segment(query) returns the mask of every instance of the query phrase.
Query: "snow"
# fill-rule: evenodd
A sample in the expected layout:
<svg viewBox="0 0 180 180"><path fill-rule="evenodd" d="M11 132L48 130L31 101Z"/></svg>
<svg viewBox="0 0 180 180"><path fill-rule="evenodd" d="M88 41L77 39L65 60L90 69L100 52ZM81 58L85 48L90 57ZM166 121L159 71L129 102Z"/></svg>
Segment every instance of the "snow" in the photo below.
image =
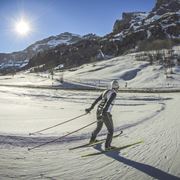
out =
<svg viewBox="0 0 180 180"><path fill-rule="evenodd" d="M0 65L0 69L2 69L10 67L17 67L21 68L28 64L29 60L25 59L27 60L21 61L22 60L16 61L10 60L7 62L1 62Z"/></svg>
<svg viewBox="0 0 180 180"><path fill-rule="evenodd" d="M92 84L101 85L101 83L105 82L110 81L113 79L118 79L120 82L121 88L124 88L125 83L127 82L129 88L142 88L140 87L149 88L161 88L169 86L171 83L171 86L180 86L179 81L180 83L180 77L178 71L174 74L172 74L173 79L169 82L169 79L166 78L165 71L162 65L149 65L149 62L143 61L137 61L135 58L136 54L127 54L129 55L122 56L108 60L90 64L84 65L80 67L77 70L69 72L70 71L65 71L63 74L64 79L67 79L77 81L82 83L85 82L91 82ZM180 53L179 50L178 53Z"/></svg>
<svg viewBox="0 0 180 180"><path fill-rule="evenodd" d="M147 30L147 39L149 39L150 38L152 34L150 30Z"/></svg>
<svg viewBox="0 0 180 180"><path fill-rule="evenodd" d="M115 180L120 179L124 180L129 179L149 180L152 179L180 179L180 172L179 168L180 164L180 124L179 120L180 114L179 107L180 97L178 92L174 93L170 92L175 88L180 89L180 68L176 66L172 75L173 79L166 79L161 65L149 65L149 62L138 61L134 58L137 54L134 53L104 61L84 65L70 71L55 71L53 79L47 72L35 74L36 73L23 72L19 73L14 76L0 76L0 106L1 110L0 117L0 177L7 180L14 179L63 179L68 180L110 179ZM144 143L113 153L107 153L102 155L83 158L80 156L89 153L97 152L104 148L104 144L98 146L79 149L71 151L68 149L88 142L92 131L95 127L95 124L88 127L78 132L72 134L56 142L51 143L30 151L26 149L53 140L87 125L96 120L96 107L91 113L67 123L48 130L30 137L30 133L46 128L84 114L84 109L89 107L92 103L100 94L103 90L82 90L50 89L50 87L72 87L76 88L81 87L106 87L112 79L118 79L121 86L121 90L149 88L160 89L167 89L170 93L128 93L118 92L116 102L112 112L115 132L116 135L123 128L123 134L119 138L113 139L112 145L121 146L144 139ZM107 132L105 126L100 133L98 138L104 138ZM65 82L62 85L58 80L63 76ZM179 47L174 47L177 53L179 53ZM124 87L127 81L128 87Z"/></svg>
<svg viewBox="0 0 180 180"><path fill-rule="evenodd" d="M180 51L180 46L174 46L173 49L174 50L176 54Z"/></svg>
<svg viewBox="0 0 180 180"><path fill-rule="evenodd" d="M173 23L172 24L168 24L161 27L164 29L165 29L172 26L176 26L178 24Z"/></svg>
<svg viewBox="0 0 180 180"><path fill-rule="evenodd" d="M67 44L67 45L75 43L75 42L72 41L72 38L73 36L81 38L81 36L79 35L73 34L67 33L69 34L63 33L58 36L56 36L52 39L48 41L43 43L39 43L34 45L33 46L32 50L35 51L39 51L37 52L44 51L42 50L44 49L39 47L47 46L51 48L56 47L58 45L63 44Z"/></svg>
<svg viewBox="0 0 180 180"><path fill-rule="evenodd" d="M154 15L153 17L146 19L144 25L147 25L155 21L159 20L162 16L158 15Z"/></svg>
<svg viewBox="0 0 180 180"><path fill-rule="evenodd" d="M55 39L48 42L47 45L54 47L60 44L67 44L68 46L70 39L71 41L70 37L69 39L61 40L55 40Z"/></svg>

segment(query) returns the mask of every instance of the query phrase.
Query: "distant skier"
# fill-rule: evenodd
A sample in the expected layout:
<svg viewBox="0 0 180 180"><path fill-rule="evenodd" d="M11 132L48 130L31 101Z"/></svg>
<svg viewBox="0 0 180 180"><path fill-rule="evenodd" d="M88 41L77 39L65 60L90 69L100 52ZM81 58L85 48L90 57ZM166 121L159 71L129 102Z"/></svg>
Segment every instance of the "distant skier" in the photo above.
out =
<svg viewBox="0 0 180 180"><path fill-rule="evenodd" d="M92 143L96 142L96 138L101 129L102 129L103 123L105 124L108 131L108 132L105 144L105 150L108 150L114 148L111 144L114 130L113 122L111 112L112 107L114 104L117 93L119 88L119 84L117 80L113 80L111 83L111 85L110 89L105 90L93 103L90 108L85 109L85 110L88 114L100 100L99 106L98 104L96 115L97 113L97 125L96 129L92 132L92 137L91 135L90 143Z"/></svg>

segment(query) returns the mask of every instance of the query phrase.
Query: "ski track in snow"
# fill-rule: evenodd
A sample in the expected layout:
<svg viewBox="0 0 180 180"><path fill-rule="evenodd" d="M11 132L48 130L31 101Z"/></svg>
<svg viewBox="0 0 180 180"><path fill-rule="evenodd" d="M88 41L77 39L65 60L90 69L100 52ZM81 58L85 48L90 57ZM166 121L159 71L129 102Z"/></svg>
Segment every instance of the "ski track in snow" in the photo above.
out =
<svg viewBox="0 0 180 180"><path fill-rule="evenodd" d="M44 142L53 140L54 136L50 137L46 136L44 137L33 137L14 135L2 135L4 134L0 135L0 142L1 144L5 143L10 144L17 146L25 146L29 144L43 143ZM141 106L148 105L145 103L143 104L139 102L140 103L132 102L135 101L142 101L140 102L146 101L144 102L150 101L148 102L154 101L156 102L162 100L158 97L153 96L147 97L145 97L141 96L143 97L126 97L128 98L121 97L117 98L117 101L116 106L121 106L119 107L126 106ZM141 123L150 119L155 116L163 110L164 110L164 104L162 103L157 103L161 106L157 109L149 115L137 120L137 122L123 125L115 128L115 132L118 131L122 129L123 130L136 126ZM69 93L65 95L63 96L65 97L60 96L56 96L58 99L60 97L63 101L67 101L67 99L71 99L71 101L69 102L75 103L79 100L83 100L79 102L84 104L86 99L87 100L86 94L83 94L83 98L79 93L78 98L75 92L70 92L70 95ZM11 94L22 97L28 96L26 97L33 97L37 95L32 93L34 92L33 91L29 91L31 92L26 94L27 93L17 92L12 92L12 90L10 91L0 91L1 93L10 94ZM89 137L89 133L85 133L78 136L74 136L68 137L60 141L73 141L81 139L85 139ZM49 94L47 94L44 96L39 97L45 101L46 101L48 96L48 99L54 98L54 96ZM130 103L117 103L122 100L125 101L130 101ZM94 100L95 96L93 98L89 98L91 102ZM104 132L100 134L105 136L106 132L105 132ZM73 98L73 93L74 93L74 97ZM24 104L21 105L25 105L25 102ZM42 133L38 134L41 135L41 134ZM35 100L34 98L33 101ZM21 101L20 104L22 103Z"/></svg>
<svg viewBox="0 0 180 180"><path fill-rule="evenodd" d="M95 111L88 115L72 123L72 127L66 126L53 129L49 132L35 136L28 136L29 131L35 131L71 118L83 113L85 108L89 106L99 93L98 92L68 91L36 90L9 88L5 88L1 87L0 94L1 95L0 104L2 111L0 116L6 119L1 119L0 132L0 157L1 161L0 166L0 175L1 179L46 179L57 180L62 179L69 180L73 179L77 180L92 179L110 179L114 180L119 179L138 179L142 180L157 179L179 179L180 175L179 167L180 163L180 130L179 132L180 125L178 108L179 100L179 94L137 94L119 93L113 112L113 116L115 127L115 132L124 129L123 135L113 140L113 146L125 145L143 139L144 143L121 151L116 153L108 153L103 155L86 158L80 158L84 154L99 151L103 148L103 144L92 148L85 148L69 151L68 149L77 145L85 143L89 140L90 134L95 127L93 126L57 142L27 152L27 148L51 140L94 121L95 117ZM103 138L106 134L106 129L104 128L98 137ZM21 113L25 110L26 114ZM43 94L43 96L38 95Z"/></svg>

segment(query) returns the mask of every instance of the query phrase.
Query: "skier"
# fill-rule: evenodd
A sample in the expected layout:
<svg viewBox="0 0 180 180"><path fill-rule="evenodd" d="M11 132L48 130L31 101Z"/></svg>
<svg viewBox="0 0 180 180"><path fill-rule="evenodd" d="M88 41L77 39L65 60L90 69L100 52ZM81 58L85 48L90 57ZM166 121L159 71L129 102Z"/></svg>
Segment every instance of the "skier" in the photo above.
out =
<svg viewBox="0 0 180 180"><path fill-rule="evenodd" d="M97 114L97 125L96 129L92 132L92 135L89 144L96 142L96 137L102 128L104 122L104 124L105 124L108 131L108 132L105 144L105 150L109 150L114 148L116 147L111 146L112 139L114 130L113 122L111 112L112 107L114 104L116 96L117 93L119 88L119 84L117 80L113 80L111 83L111 85L110 89L105 90L92 104L90 108L85 109L85 110L88 114L100 100L101 101L98 106L97 109L96 116Z"/></svg>

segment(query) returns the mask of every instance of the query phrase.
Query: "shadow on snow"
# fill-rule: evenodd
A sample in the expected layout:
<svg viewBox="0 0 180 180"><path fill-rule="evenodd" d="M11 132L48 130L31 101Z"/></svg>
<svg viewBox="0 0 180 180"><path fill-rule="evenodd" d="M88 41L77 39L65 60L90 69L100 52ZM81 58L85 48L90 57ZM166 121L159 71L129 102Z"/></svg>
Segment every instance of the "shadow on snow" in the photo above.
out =
<svg viewBox="0 0 180 180"><path fill-rule="evenodd" d="M163 180L179 180L180 178L176 176L172 175L157 168L149 165L147 164L142 163L131 160L124 157L120 156L120 151L112 151L114 152L110 152L102 153L105 155L114 159L115 160L120 162L124 164L132 167L152 177L156 179ZM95 150L102 151L101 145L98 145L93 148L97 149Z"/></svg>

